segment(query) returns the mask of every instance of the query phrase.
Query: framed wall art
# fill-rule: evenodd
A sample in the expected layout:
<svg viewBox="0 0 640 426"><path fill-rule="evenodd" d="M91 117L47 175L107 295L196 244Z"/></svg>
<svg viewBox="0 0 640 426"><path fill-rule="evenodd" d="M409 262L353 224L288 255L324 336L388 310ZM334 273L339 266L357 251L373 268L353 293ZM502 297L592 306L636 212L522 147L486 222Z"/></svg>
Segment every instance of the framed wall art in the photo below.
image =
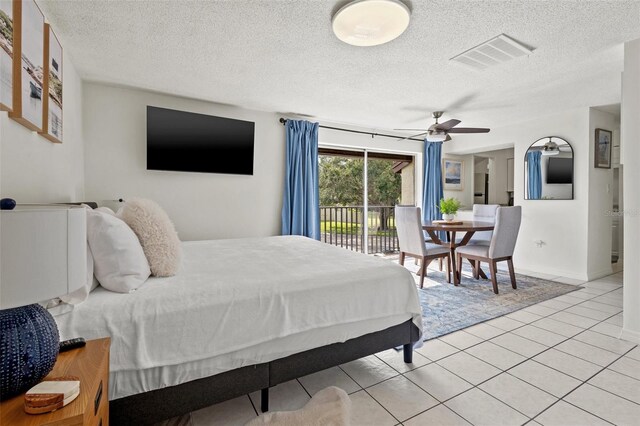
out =
<svg viewBox="0 0 640 426"><path fill-rule="evenodd" d="M0 0L0 111L11 111L13 102L12 100L13 94L13 44L14 33L13 14L13 0Z"/></svg>
<svg viewBox="0 0 640 426"><path fill-rule="evenodd" d="M38 132L42 130L43 114L44 56L44 17L34 0L15 0L13 11L14 25L13 48L13 107L8 116L31 130Z"/></svg>
<svg viewBox="0 0 640 426"><path fill-rule="evenodd" d="M62 116L63 112L62 105L62 77L63 67L62 48L55 34L49 24L45 24L44 33L44 77L43 98L42 135L54 143L62 143Z"/></svg>
<svg viewBox="0 0 640 426"><path fill-rule="evenodd" d="M594 163L595 168L604 168L611 169L612 136L612 131L597 128L595 131L595 159Z"/></svg>
<svg viewBox="0 0 640 426"><path fill-rule="evenodd" d="M443 190L463 190L463 186L464 162L460 160L456 160L444 158L443 161L442 173L443 175Z"/></svg>

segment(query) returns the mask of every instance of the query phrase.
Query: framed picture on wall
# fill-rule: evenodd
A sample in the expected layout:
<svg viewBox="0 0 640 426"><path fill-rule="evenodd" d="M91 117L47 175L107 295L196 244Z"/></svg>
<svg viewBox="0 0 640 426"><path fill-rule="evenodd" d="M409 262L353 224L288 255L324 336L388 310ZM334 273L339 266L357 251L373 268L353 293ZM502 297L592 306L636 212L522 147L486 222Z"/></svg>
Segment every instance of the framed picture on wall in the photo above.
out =
<svg viewBox="0 0 640 426"><path fill-rule="evenodd" d="M14 26L13 49L13 107L8 116L31 130L38 132L42 130L42 120L44 73L44 17L34 0L15 0L13 10Z"/></svg>
<svg viewBox="0 0 640 426"><path fill-rule="evenodd" d="M49 24L45 24L44 33L44 84L43 91L46 95L43 98L42 135L54 143L62 143L62 88L62 59L62 48L55 34Z"/></svg>
<svg viewBox="0 0 640 426"><path fill-rule="evenodd" d="M14 31L13 16L13 0L0 0L0 111L12 111L13 83L13 35Z"/></svg>
<svg viewBox="0 0 640 426"><path fill-rule="evenodd" d="M610 170L611 166L612 138L612 132L608 130L600 129L595 129L595 168L606 168Z"/></svg>
<svg viewBox="0 0 640 426"><path fill-rule="evenodd" d="M464 162L460 160L449 159L445 158L443 161L442 173L443 177L443 190L463 190L463 186Z"/></svg>

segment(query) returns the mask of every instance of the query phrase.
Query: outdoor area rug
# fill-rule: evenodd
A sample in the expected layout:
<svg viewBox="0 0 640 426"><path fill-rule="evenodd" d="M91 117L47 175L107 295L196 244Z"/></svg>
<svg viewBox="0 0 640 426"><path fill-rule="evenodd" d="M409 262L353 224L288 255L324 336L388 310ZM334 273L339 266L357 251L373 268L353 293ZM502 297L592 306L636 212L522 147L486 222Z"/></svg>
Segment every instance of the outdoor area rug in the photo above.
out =
<svg viewBox="0 0 640 426"><path fill-rule="evenodd" d="M418 290L423 313L423 340L429 340L521 309L582 288L580 286L565 284L524 275L516 274L517 289L512 289L508 272L502 270L497 272L499 295L494 294L490 280L474 280L469 262L464 261L461 282L459 286L447 283L443 264L443 272L431 269L437 267L438 261L432 261L423 288ZM415 274L419 267L414 264L413 258L406 258L405 267L413 272L417 283L419 284L419 276ZM483 269L489 277L488 266L483 263ZM393 261L398 263L397 256Z"/></svg>

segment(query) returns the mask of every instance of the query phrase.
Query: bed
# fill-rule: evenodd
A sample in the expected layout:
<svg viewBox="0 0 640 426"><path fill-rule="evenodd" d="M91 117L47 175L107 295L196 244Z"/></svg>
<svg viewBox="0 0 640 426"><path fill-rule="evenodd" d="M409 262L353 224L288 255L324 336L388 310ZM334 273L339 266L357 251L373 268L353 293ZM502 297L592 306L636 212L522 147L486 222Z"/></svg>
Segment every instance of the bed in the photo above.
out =
<svg viewBox="0 0 640 426"><path fill-rule="evenodd" d="M112 293L100 287L70 312L56 317L62 339L82 336L88 339L111 336L110 383L109 383L110 417L113 424L150 424L258 390L262 391L262 411L268 410L268 387L390 348L404 346L404 362L411 362L412 347L421 334L421 310L413 277L409 271L387 260L355 253L302 237L279 237L183 242L183 266L175 277L151 278L137 291L128 294Z"/></svg>

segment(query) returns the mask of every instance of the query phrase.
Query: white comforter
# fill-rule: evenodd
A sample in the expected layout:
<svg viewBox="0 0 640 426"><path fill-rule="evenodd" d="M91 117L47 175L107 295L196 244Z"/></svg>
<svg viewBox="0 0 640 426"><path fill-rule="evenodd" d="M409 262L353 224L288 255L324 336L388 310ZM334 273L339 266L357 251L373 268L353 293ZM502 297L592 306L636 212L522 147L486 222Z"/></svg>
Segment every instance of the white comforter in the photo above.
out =
<svg viewBox="0 0 640 426"><path fill-rule="evenodd" d="M138 370L202 360L251 347L271 340L332 326L406 315L421 330L421 310L414 281L409 271L389 261L352 252L302 237L271 237L265 238L183 242L184 258L181 270L176 276L167 278L152 278L134 293L128 294L113 293L100 288L93 292L87 301L75 307L72 312L56 317L62 338L82 336L88 339L111 335L111 371ZM322 340L317 346L347 340L342 336ZM267 353L259 362L272 361Z"/></svg>

